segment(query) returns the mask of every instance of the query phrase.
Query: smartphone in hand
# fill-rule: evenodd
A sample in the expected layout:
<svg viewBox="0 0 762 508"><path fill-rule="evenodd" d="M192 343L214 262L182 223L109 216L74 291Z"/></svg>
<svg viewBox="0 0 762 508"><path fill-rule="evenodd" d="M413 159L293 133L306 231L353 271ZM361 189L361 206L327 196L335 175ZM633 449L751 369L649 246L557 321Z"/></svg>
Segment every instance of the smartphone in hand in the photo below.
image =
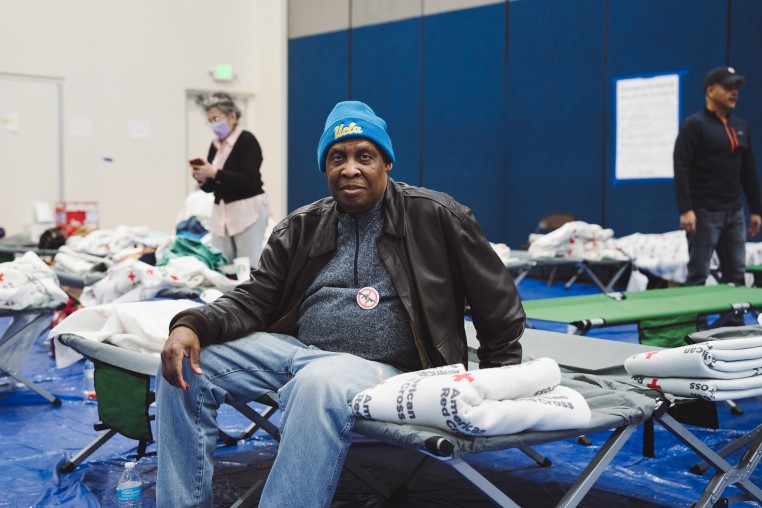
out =
<svg viewBox="0 0 762 508"><path fill-rule="evenodd" d="M204 165L206 161L199 157L195 157L197 158L190 159L189 162L191 166L197 166Z"/></svg>

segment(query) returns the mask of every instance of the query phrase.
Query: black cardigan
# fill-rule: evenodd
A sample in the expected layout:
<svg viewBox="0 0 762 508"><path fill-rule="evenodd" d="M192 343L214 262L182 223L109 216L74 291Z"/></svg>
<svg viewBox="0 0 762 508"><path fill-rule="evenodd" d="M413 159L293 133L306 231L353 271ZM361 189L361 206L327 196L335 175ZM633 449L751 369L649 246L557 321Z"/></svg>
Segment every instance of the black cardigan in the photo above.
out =
<svg viewBox="0 0 762 508"><path fill-rule="evenodd" d="M255 196L264 192L260 171L261 164L263 160L261 148L256 138L251 132L243 130L237 140L223 167L214 179L208 178L200 187L204 192L214 192L215 204L222 200L227 203ZM212 142L207 159L210 163L214 158L217 150Z"/></svg>

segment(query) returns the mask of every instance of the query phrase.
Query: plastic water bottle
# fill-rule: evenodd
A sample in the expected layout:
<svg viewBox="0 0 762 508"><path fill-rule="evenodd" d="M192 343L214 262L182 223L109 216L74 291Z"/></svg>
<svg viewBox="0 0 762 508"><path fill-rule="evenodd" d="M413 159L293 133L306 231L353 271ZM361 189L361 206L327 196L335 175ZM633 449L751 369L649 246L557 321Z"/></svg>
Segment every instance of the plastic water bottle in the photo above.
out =
<svg viewBox="0 0 762 508"><path fill-rule="evenodd" d="M136 462L126 462L124 465L125 469L120 478L117 488L117 494L118 506L121 508L134 508L142 506L142 480L135 468Z"/></svg>
<svg viewBox="0 0 762 508"><path fill-rule="evenodd" d="M97 402L94 381L95 366L92 361L86 360L84 364L84 375L83 398L85 403L93 404Z"/></svg>

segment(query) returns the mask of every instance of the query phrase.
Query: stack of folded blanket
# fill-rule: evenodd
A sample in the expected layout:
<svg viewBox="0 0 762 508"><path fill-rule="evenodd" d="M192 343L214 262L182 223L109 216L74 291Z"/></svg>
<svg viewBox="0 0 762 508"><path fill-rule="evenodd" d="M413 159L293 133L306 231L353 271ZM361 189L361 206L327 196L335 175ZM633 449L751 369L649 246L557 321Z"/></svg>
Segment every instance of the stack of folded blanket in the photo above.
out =
<svg viewBox="0 0 762 508"><path fill-rule="evenodd" d="M706 400L717 401L746 398L762 395L762 336L723 340L710 341L699 344L638 354L625 360L625 368L637 383L680 396L698 397Z"/></svg>
<svg viewBox="0 0 762 508"><path fill-rule="evenodd" d="M9 262L0 263L0 309L6 309L17 310L29 308L51 308L59 306L67 302L69 296L60 288L57 276L44 261L32 251L28 251L24 255Z"/></svg>
<svg viewBox="0 0 762 508"><path fill-rule="evenodd" d="M92 285L84 288L80 298L81 303L86 306L106 303L139 301L154 298L162 289L173 288L217 287L230 285L230 279L220 273L210 269L200 260L193 256L185 256L171 259L165 266L158 267L136 260L126 260L109 268L105 277Z"/></svg>
<svg viewBox="0 0 762 508"><path fill-rule="evenodd" d="M170 240L169 235L163 232L152 231L144 226L133 227L119 226L113 230L100 229L91 232L85 236L70 236L66 241L66 246L73 251L82 252L101 257L107 257L116 262L126 259L133 259L145 252L154 250L164 243Z"/></svg>
<svg viewBox="0 0 762 508"><path fill-rule="evenodd" d="M604 229L600 225L587 223L582 221L572 221L545 235L531 235L528 251L530 258L557 257L570 257L591 260L613 259L618 260L628 260L626 256L615 247L613 239L614 235L613 230L608 228Z"/></svg>
<svg viewBox="0 0 762 508"><path fill-rule="evenodd" d="M54 266L59 273L83 276L101 274L114 264L110 259L92 255L82 252L76 251L65 245L60 247L54 258Z"/></svg>
<svg viewBox="0 0 762 508"><path fill-rule="evenodd" d="M549 358L542 358L519 365L468 371L460 364L401 374L357 394L351 404L354 414L359 417L395 423L423 425L469 436L487 436L517 433L526 430L541 431L584 428L590 424L591 412L584 398L575 390L559 385L561 376L557 363Z"/></svg>

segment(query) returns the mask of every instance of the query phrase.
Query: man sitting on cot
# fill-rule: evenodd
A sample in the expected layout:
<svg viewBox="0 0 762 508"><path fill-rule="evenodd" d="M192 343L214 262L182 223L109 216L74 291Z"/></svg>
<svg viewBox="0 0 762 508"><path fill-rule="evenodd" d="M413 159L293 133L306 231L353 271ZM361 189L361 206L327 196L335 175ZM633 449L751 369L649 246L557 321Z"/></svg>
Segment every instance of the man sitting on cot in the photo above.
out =
<svg viewBox="0 0 762 508"><path fill-rule="evenodd" d="M469 209L445 194L400 183L387 177L395 159L385 122L364 103L351 101L338 103L329 115L317 150L319 170L326 174L330 196L294 211L275 228L249 281L210 304L183 311L173 318L162 356L161 376L157 378L158 507L212 506L213 452L217 438L216 409L225 401L247 402L276 391L281 411L279 449L262 494L260 506L330 506L350 443L354 419L349 403L355 394L401 372L468 362L463 306L469 302L480 345L478 352L481 368L520 363L525 315L515 285Z"/></svg>

